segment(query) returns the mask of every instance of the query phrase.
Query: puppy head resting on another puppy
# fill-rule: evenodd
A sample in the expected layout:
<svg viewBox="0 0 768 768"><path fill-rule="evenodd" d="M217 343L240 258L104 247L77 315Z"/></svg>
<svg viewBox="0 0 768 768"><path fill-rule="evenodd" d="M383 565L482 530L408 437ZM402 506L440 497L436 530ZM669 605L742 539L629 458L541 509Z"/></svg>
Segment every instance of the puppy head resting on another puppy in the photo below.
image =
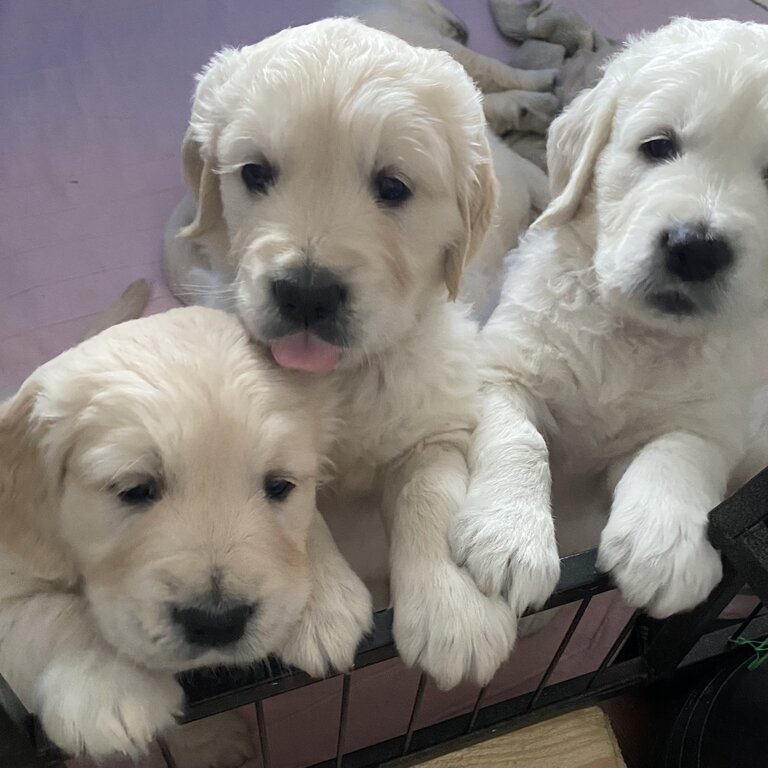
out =
<svg viewBox="0 0 768 768"><path fill-rule="evenodd" d="M659 329L692 334L706 327L750 318L763 308L768 280L768 27L725 20L704 22L679 18L657 32L633 41L609 64L599 85L580 95L551 126L548 155L553 201L536 226L558 226L574 221L594 253L594 266L601 297L627 316Z"/></svg>
<svg viewBox="0 0 768 768"><path fill-rule="evenodd" d="M0 546L28 578L58 581L62 588L82 589L101 633L114 647L145 666L174 670L219 663L249 662L278 649L303 610L310 588L305 546L308 528L315 509L315 491L334 428L328 397L313 397L309 383L276 368L251 346L237 319L215 311L192 307L127 323L103 332L38 369L13 398L0 406Z"/></svg>
<svg viewBox="0 0 768 768"><path fill-rule="evenodd" d="M483 240L495 205L496 191L479 94L459 64L444 52L414 48L395 37L350 19L330 19L283 31L259 44L217 53L200 77L183 150L186 177L196 203L196 217L180 234L193 239L214 233L229 240L230 276L236 287L235 305L254 338L269 345L279 365L320 372L356 364L398 343L428 306L458 292L463 266Z"/></svg>

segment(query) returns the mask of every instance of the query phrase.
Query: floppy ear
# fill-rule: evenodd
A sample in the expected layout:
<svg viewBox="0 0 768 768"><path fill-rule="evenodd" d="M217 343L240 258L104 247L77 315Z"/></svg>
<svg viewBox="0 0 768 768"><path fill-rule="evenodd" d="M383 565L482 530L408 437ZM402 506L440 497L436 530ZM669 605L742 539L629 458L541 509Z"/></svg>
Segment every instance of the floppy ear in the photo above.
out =
<svg viewBox="0 0 768 768"><path fill-rule="evenodd" d="M605 78L592 89L581 93L550 126L547 143L547 160L552 197L552 201L535 223L536 228L563 225L575 217L585 196L591 188L595 165L600 154L610 138L615 110L614 84Z"/></svg>
<svg viewBox="0 0 768 768"><path fill-rule="evenodd" d="M36 422L34 415L35 402L41 388L33 378L28 380L14 397L0 404L0 546L17 557L34 577L61 582L68 585L76 584L78 573L70 553L57 534L57 520L60 498L59 482L62 468L47 466L41 455L40 440L47 426Z"/></svg>
<svg viewBox="0 0 768 768"><path fill-rule="evenodd" d="M468 262L480 247L490 225L498 197L498 182L494 173L490 148L484 132L480 135L475 152L476 160L469 177L458 181L457 198L463 226L460 237L446 252L444 271L444 276L450 299L455 300L459 294L463 270Z"/></svg>
<svg viewBox="0 0 768 768"><path fill-rule="evenodd" d="M196 211L193 222L179 230L179 235L188 238L193 238L204 234L211 229L222 219L222 206L218 178L213 168L212 162L202 156L200 145L191 134L191 130L187 128L182 145L183 170L186 181L196 206Z"/></svg>

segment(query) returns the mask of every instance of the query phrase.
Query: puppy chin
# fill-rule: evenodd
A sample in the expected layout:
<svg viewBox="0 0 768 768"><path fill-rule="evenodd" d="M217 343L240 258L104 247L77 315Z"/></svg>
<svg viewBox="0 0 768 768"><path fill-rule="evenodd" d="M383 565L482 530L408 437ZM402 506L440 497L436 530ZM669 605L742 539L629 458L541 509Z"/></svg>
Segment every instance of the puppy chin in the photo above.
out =
<svg viewBox="0 0 768 768"><path fill-rule="evenodd" d="M636 289L617 296L617 292L613 291L612 302L622 316L632 323L652 331L673 336L695 336L704 333L721 319L722 312L717 309L711 301L702 301L683 288L675 286Z"/></svg>
<svg viewBox="0 0 768 768"><path fill-rule="evenodd" d="M641 299L650 314L661 322L672 328L701 332L712 326L729 322L731 311L727 279L718 278L708 283L688 283L671 280L650 278L643 287Z"/></svg>
<svg viewBox="0 0 768 768"><path fill-rule="evenodd" d="M191 645L171 632L168 636L157 636L130 639L126 638L127 642L116 644L117 650L146 668L175 674L190 670L206 667L247 665L264 658L277 649L283 637L288 632L278 632L269 644L263 643L260 632L252 631L251 636L243 638L230 646L215 649Z"/></svg>
<svg viewBox="0 0 768 768"><path fill-rule="evenodd" d="M213 653L202 649L195 649L184 643L175 642L170 644L161 651L155 648L147 648L143 650L132 648L133 653L123 648L117 648L142 666L153 670L169 672L174 674L201 667L228 663L217 659L213 656L222 656L220 652Z"/></svg>
<svg viewBox="0 0 768 768"><path fill-rule="evenodd" d="M670 287L652 291L646 294L645 299L650 307L663 315L675 318L690 318L701 314L701 309L685 290L678 287Z"/></svg>
<svg viewBox="0 0 768 768"><path fill-rule="evenodd" d="M658 332L664 332L674 335L691 335L700 334L723 317L727 310L724 284L719 282L706 285L682 282L663 274L657 267L658 258L628 256L622 270L614 269L612 263L605 271L597 270L598 290L601 301L617 317Z"/></svg>
<svg viewBox="0 0 768 768"><path fill-rule="evenodd" d="M258 647L252 647L247 640L241 640L229 649L212 650L203 648L198 649L185 643L181 644L178 655L166 655L157 659L155 665L149 660L146 664L160 670L171 672L175 674L191 670L208 667L246 665L267 656L268 652Z"/></svg>

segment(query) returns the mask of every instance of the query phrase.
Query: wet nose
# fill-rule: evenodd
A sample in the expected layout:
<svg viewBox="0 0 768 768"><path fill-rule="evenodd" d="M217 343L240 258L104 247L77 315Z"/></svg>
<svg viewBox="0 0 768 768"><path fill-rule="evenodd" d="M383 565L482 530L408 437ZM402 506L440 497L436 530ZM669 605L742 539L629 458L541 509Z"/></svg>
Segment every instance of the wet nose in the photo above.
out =
<svg viewBox="0 0 768 768"><path fill-rule="evenodd" d="M347 288L331 273L325 270L311 270L306 268L272 281L272 291L274 300L281 315L292 323L305 327L311 327L320 322L335 319L342 304L347 300Z"/></svg>
<svg viewBox="0 0 768 768"><path fill-rule="evenodd" d="M258 608L253 604L239 603L237 604L220 604L203 607L195 606L174 606L172 610L173 621L180 626L187 641L195 646L218 647L234 643L242 638L248 621Z"/></svg>
<svg viewBox="0 0 768 768"><path fill-rule="evenodd" d="M734 259L732 247L726 238L701 224L681 224L666 230L662 235L661 244L664 255L666 269L684 282L706 282L730 265Z"/></svg>

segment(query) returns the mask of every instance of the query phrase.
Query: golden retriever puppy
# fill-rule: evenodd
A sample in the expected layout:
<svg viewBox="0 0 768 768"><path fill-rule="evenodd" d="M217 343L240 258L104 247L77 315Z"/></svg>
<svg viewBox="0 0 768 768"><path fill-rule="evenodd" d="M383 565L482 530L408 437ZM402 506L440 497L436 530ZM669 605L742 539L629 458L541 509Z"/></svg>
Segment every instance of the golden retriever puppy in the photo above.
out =
<svg viewBox="0 0 768 768"><path fill-rule="evenodd" d="M348 19L331 19L282 32L258 44L217 54L200 77L183 151L185 173L194 201L190 222L172 235L167 256L171 285L178 294L184 284L206 285L198 300L216 303L223 295L279 366L327 376L340 398L344 425L332 454L336 477L319 499L328 519L380 512L388 529L395 638L401 655L408 664L419 663L445 688L467 677L487 682L514 642L514 619L504 600L486 598L450 557L447 532L466 492L468 439L476 423L478 383L474 355L476 328L464 308L446 300L459 294L463 268L485 238L496 204L497 190L479 94L459 64L443 51L414 48L395 37Z"/></svg>
<svg viewBox="0 0 768 768"><path fill-rule="evenodd" d="M547 177L538 167L508 148L494 132L486 129L499 195L491 224L479 242L475 255L465 271L460 289L460 299L472 306L474 318L484 321L498 302L504 257L518 242L520 235L550 201ZM225 309L231 308L231 296L227 289L232 277L232 266L228 258L230 240L214 229L191 239L178 239L176 235L196 217L195 200L187 197L180 204L169 221L166 234L166 272L171 289L179 298ZM483 58L443 34L458 27L462 23L436 0L395 0L389 1L352 0L338 3L338 15L360 15L366 24L396 35L407 42L427 48L440 48L449 43L448 52L466 68L468 61L458 54L462 51L479 60ZM545 131L554 113L556 99L550 94L515 90L483 95L483 104L489 126L500 135L514 129ZM546 77L540 83L552 82L552 73L512 69L495 60L487 59L503 73L510 73L513 82L523 77L516 87L538 87L536 78ZM554 103L545 118L529 99L551 99ZM287 102L280 97L275 104L265 105L264 122L278 109L288 109ZM385 92L389 85L372 74L368 88ZM262 42L264 48L283 44L284 36ZM468 72L477 83L485 82L483 75L470 68ZM422 106L422 119L428 119L431 104L427 99ZM294 99L304 99L299 80ZM316 135L318 145L335 138ZM346 193L355 195L359 179ZM290 118L276 116L275 130L282 121ZM349 34L360 35L359 28L351 27ZM395 57L404 47L400 44L391 54ZM217 86L211 81L208 87L212 93ZM392 109L396 105L389 103L383 108ZM202 267L207 275L193 268ZM382 36L379 42L391 39ZM342 178L334 178L336 185Z"/></svg>
<svg viewBox="0 0 768 768"><path fill-rule="evenodd" d="M488 594L505 594L517 612L545 601L556 584L560 565L552 513L553 497L560 545L586 524L563 487L591 487L597 500L589 527L601 526L598 566L611 573L628 603L658 618L693 608L708 596L722 576L721 559L707 538L708 514L745 475L744 460L762 466L759 457L750 457L749 409L763 355L768 277L768 100L768 25L678 19L655 33L634 40L609 64L599 85L576 98L552 125L548 150L554 201L529 233L505 285L501 302L483 331L484 410L472 449L473 477L453 538L455 552Z"/></svg>
<svg viewBox="0 0 768 768"><path fill-rule="evenodd" d="M314 672L321 666L347 666L371 618L368 593L337 552L314 502L336 429L334 398L324 383L281 370L252 345L237 319L211 309L189 308L126 323L100 333L38 369L0 409L0 672L26 705L39 716L49 737L65 751L100 758L115 752L137 755L182 712L183 695L173 673L205 665L250 663L273 652ZM216 754L221 746L212 739L208 750L176 760L180 766L233 764L243 753L224 745L225 761Z"/></svg>

